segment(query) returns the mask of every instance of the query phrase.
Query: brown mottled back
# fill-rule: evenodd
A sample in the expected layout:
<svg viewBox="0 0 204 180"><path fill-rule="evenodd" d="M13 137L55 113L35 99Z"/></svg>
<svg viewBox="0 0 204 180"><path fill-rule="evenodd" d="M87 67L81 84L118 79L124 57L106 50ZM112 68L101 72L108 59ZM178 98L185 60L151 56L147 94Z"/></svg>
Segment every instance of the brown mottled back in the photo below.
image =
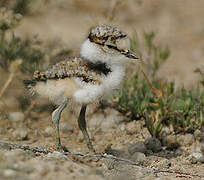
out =
<svg viewBox="0 0 204 180"><path fill-rule="evenodd" d="M90 62L78 57L73 57L75 58L69 58L54 65L47 69L45 72L35 71L33 76L33 80L38 81L45 81L49 79L63 79L68 77L71 78L80 78L81 81L88 83L96 84L100 84L100 76L106 75L111 71L103 64L99 64L97 65L93 64Z"/></svg>

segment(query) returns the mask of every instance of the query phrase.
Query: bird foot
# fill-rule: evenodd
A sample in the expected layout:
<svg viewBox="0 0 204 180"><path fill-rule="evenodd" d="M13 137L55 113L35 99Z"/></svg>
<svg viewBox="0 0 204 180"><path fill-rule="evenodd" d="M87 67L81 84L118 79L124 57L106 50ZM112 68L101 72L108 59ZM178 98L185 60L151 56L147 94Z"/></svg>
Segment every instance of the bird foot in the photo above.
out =
<svg viewBox="0 0 204 180"><path fill-rule="evenodd" d="M61 145L57 145L56 147L56 151L63 153L68 152L70 152L66 147Z"/></svg>

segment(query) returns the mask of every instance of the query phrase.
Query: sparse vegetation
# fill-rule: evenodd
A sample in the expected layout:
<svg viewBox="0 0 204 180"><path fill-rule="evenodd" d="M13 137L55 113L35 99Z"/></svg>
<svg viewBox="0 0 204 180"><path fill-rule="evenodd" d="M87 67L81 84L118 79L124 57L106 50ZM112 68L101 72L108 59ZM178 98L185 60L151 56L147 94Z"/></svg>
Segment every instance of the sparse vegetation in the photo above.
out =
<svg viewBox="0 0 204 180"><path fill-rule="evenodd" d="M4 7L0 9L0 66L4 71L8 73L8 79L4 81L4 85L0 89L0 99L2 98L7 89L15 78L18 76L19 79L23 79L23 76L27 74L31 75L37 69L45 69L48 65L56 62L66 58L69 54L70 56L71 50L65 47L61 43L52 42L46 46L39 40L37 36L28 39L24 39L20 37L15 34L15 29L19 24L22 18L23 18L21 14L15 12ZM18 97L18 100L22 109L27 109L27 107L30 103L30 99L26 98L22 95L22 96ZM21 71L21 74L17 73Z"/></svg>
<svg viewBox="0 0 204 180"><path fill-rule="evenodd" d="M197 68L195 69L195 73L199 73L201 77L201 81L200 81L203 87L204 87L204 65L203 67Z"/></svg>
<svg viewBox="0 0 204 180"><path fill-rule="evenodd" d="M29 11L29 4L33 1L29 0L2 0L0 3L0 7L5 7L9 9L14 11L14 13L19 13L23 15L27 14Z"/></svg>
<svg viewBox="0 0 204 180"><path fill-rule="evenodd" d="M162 63L164 63L170 54L168 47L159 46L155 45L153 41L155 37L155 33L151 32L152 33L144 33L145 44L148 56L148 60L147 64L142 64L148 68L147 73L152 82L150 83L143 71L143 68L139 67L141 71L137 71L128 81L124 82L124 86L120 92L119 97L116 102L117 109L128 117L133 120L140 120L141 118L145 119L147 127L151 135L155 137L160 138L161 132L164 125L168 126L171 125L173 126L175 132L188 131L193 131L201 128L204 124L204 89L199 86L191 90L187 90L184 88L175 89L175 86L173 82L165 82L164 80L158 79L155 75ZM133 50L138 49L140 44L135 37L132 40L132 46ZM199 71L201 74L203 73Z"/></svg>
<svg viewBox="0 0 204 180"><path fill-rule="evenodd" d="M32 73L36 67L38 67L39 63L42 59L44 54L36 44L38 43L35 39L31 40L24 40L19 37L16 36L14 32L14 28L18 25L22 17L20 14L16 14L11 11L12 10L8 10L5 8L1 8L0 11L0 65L7 71L9 70L9 66L11 62L19 58L23 60L22 64L20 68L22 72Z"/></svg>

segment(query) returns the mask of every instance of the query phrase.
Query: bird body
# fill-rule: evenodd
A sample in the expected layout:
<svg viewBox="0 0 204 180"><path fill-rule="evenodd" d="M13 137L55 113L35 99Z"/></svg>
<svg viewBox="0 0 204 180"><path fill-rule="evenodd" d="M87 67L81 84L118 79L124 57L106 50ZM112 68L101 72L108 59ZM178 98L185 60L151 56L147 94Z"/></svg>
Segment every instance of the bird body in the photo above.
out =
<svg viewBox="0 0 204 180"><path fill-rule="evenodd" d="M127 35L116 28L109 26L97 26L91 30L88 37L81 46L80 57L76 57L68 58L52 66L43 72L35 71L32 80L25 80L24 82L33 92L49 98L52 101L60 106L53 112L52 118L56 130L58 146L61 150L61 145L59 135L59 121L62 110L66 107L68 101L73 101L82 106L78 121L79 127L82 131L85 139L89 148L89 150L94 151L94 150L86 130L85 116L86 106L91 103L96 103L108 95L108 96L112 94L114 90L118 89L124 77L124 62L129 58L138 59L134 54L130 52L130 43Z"/></svg>
<svg viewBox="0 0 204 180"><path fill-rule="evenodd" d="M74 58L69 58L54 65L44 72L35 71L33 78L34 84L30 85L32 92L39 94L44 97L48 97L50 100L56 104L61 104L64 99L67 98L77 103L82 104L87 104L99 101L108 94L109 96L113 91L118 88L124 76L124 68L121 66L106 67L104 63L100 63L94 64L86 60L79 57L72 57Z"/></svg>

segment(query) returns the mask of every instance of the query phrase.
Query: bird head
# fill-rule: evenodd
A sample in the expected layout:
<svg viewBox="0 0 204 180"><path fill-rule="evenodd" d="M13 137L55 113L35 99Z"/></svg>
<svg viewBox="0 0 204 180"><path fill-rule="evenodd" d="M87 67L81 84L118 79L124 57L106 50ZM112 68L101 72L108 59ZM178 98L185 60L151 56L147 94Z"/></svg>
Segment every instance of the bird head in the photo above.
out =
<svg viewBox="0 0 204 180"><path fill-rule="evenodd" d="M127 35L116 27L108 26L97 26L93 28L92 28L88 36L88 37L82 45L81 48L81 56L86 59L93 62L98 62L98 61L106 63L111 65L112 64L119 64L130 58L133 59L138 59L136 55L132 52L130 50L130 41Z"/></svg>

